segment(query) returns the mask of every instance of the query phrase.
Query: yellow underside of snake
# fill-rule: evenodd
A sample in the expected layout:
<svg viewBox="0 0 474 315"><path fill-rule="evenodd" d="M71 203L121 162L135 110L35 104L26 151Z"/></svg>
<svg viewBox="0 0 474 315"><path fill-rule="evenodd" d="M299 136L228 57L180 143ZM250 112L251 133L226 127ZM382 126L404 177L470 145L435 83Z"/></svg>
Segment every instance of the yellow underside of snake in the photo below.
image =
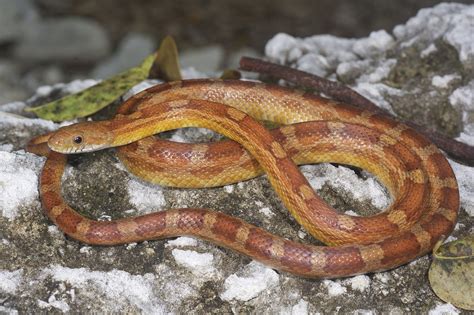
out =
<svg viewBox="0 0 474 315"><path fill-rule="evenodd" d="M449 164L441 152L425 138L405 125L384 116L294 90L251 82L211 80L192 80L161 84L142 92L123 103L114 120L82 123L62 128L56 132L32 141L32 146L47 143L54 152L50 152L41 177L41 196L46 213L63 231L72 237L87 243L109 245L184 235L196 236L233 249L278 269L308 277L339 277L393 268L429 252L437 242L451 232L456 222L459 203L457 183ZM238 219L207 209L175 209L108 222L91 220L77 213L65 203L60 194L61 178L66 160L63 154L91 151L116 146L119 157L131 172L154 183L182 187L202 187L219 186L249 179L264 173L290 213L310 234L331 246L314 246L297 243L272 234ZM357 217L339 213L324 202L313 190L295 164L330 162L352 165L373 173L389 190L393 200L387 210L370 217ZM202 127L211 129L231 139L208 144L191 144L175 143L155 138L154 134L182 127ZM275 122L283 127L269 131L254 119Z"/></svg>

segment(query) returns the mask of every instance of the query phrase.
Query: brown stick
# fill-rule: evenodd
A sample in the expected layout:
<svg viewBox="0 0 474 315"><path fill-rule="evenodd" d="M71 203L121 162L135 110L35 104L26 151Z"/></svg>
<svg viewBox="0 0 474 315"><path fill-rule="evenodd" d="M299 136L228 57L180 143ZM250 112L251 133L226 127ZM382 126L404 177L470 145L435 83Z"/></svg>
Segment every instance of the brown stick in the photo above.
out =
<svg viewBox="0 0 474 315"><path fill-rule="evenodd" d="M249 57L242 57L240 61L240 69L253 72L270 75L280 79L283 79L304 88L312 89L319 93L322 93L338 101L354 105L364 109L374 111L389 116L394 119L401 121L385 110L379 107L363 96L346 86L338 82L328 80L324 78L286 66L280 65ZM440 133L435 131L431 131L424 127L408 121L402 121L411 127L427 137L451 157L473 167L474 165L474 147L447 137Z"/></svg>

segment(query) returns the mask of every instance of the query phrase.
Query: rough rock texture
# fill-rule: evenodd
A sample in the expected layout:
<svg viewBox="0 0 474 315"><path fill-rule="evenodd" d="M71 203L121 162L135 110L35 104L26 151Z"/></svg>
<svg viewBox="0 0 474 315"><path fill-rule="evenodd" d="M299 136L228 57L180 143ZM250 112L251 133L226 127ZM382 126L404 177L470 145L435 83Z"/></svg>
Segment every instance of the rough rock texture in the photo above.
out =
<svg viewBox="0 0 474 315"><path fill-rule="evenodd" d="M294 314L319 313L388 313L393 314L439 312L457 313L463 312L438 299L430 289L426 275L430 260L427 256L392 271L332 281L303 279L274 271L238 254L202 241L184 237L172 240L156 241L110 247L88 246L67 238L42 215L37 189L39 172L44 159L24 152L22 148L31 137L60 127L52 122L19 116L25 104L18 102L0 106L0 295L0 312L12 313L39 310L45 312L222 313L271 313ZM415 117L428 126L460 137L462 141L474 143L474 80L469 61L473 53L470 37L474 31L474 25L456 28L452 21L464 20L473 15L474 7L451 4L424 10L406 24L395 28L393 34L381 31L361 39L346 39L329 36L317 36L301 39L279 34L267 44L266 54L269 58L350 84L379 105L405 117ZM200 190L170 189L148 184L130 175L115 157L113 150L72 157L64 177L63 194L71 205L86 215L103 219L131 216L174 207L209 207L237 216L285 237L310 243L317 243L290 218L264 176L250 181L220 188ZM326 164L301 168L314 188L332 205L344 212L366 215L385 208L390 200L382 186L368 174L347 168ZM474 169L450 160L460 185L461 203L460 218L452 237L456 238L473 232L474 200ZM203 130L188 129L168 135L177 141L210 139L215 136ZM57 90L72 91L89 83L76 82L70 85L41 90L30 102L35 103L61 93ZM187 77L196 75L196 71L184 71Z"/></svg>

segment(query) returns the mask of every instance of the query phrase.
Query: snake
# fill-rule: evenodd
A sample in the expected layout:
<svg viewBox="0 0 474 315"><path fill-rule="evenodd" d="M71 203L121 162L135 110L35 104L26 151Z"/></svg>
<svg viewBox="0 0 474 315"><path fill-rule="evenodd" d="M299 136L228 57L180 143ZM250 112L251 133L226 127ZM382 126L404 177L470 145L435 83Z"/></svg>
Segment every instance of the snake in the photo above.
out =
<svg viewBox="0 0 474 315"><path fill-rule="evenodd" d="M308 278L337 278L392 269L429 253L435 245L451 233L456 223L459 207L459 194L457 182L449 163L441 151L425 137L406 125L384 115L327 99L306 91L270 84L239 80L195 79L163 83L146 89L123 102L112 120L80 122L33 139L28 146L30 150L47 156L40 178L40 195L45 213L65 234L78 241L96 245L113 245L183 236L197 237L244 254L277 270ZM61 195L61 181L67 160L67 154L89 152L113 147L128 170L139 177L157 184L190 188L222 186L247 180L264 174L293 218L310 234L325 244L320 246L293 241L221 212L202 208L177 208L108 221L95 220L82 215L70 207ZM373 216L354 216L338 212L317 195L297 166L303 164L323 162L354 166L372 173L387 189L391 197L390 206ZM157 134L183 127L198 127L210 129L225 136L224 140L207 143L178 143L159 138ZM278 127L269 130L262 125L262 121L274 122Z"/></svg>

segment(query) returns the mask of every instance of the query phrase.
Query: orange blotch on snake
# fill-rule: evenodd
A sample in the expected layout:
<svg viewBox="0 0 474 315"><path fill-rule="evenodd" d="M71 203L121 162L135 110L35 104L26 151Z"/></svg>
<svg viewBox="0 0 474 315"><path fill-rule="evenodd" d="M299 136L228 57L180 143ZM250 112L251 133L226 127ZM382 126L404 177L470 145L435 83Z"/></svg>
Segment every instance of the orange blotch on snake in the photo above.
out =
<svg viewBox="0 0 474 315"><path fill-rule="evenodd" d="M177 227L186 230L191 229L200 229L203 227L205 219L205 211L201 211L194 209L182 209L179 216L177 220Z"/></svg>
<svg viewBox="0 0 474 315"><path fill-rule="evenodd" d="M271 249L273 242L273 238L270 234L263 231L257 228L251 228L249 232L248 237L245 243L245 248L249 251L253 253L257 257L266 259L270 258L272 253Z"/></svg>
<svg viewBox="0 0 474 315"><path fill-rule="evenodd" d="M121 240L123 235L119 230L117 226L117 222L91 221L90 224L89 229L86 234L87 239L92 243L101 244L110 244L117 243Z"/></svg>
<svg viewBox="0 0 474 315"><path fill-rule="evenodd" d="M237 233L240 228L243 224L237 219L228 217L218 213L216 221L211 228L212 232L220 238L228 241L233 242L236 240Z"/></svg>
<svg viewBox="0 0 474 315"><path fill-rule="evenodd" d="M154 236L156 237L159 232L163 231L166 227L166 218L167 212L157 212L151 214L134 218L134 221L137 225L135 232L138 235L144 237L150 237Z"/></svg>
<svg viewBox="0 0 474 315"><path fill-rule="evenodd" d="M51 191L47 191L42 193L41 197L43 205L47 210L49 210L55 207L63 204L63 201L60 195L56 192Z"/></svg>
<svg viewBox="0 0 474 315"><path fill-rule="evenodd" d="M341 247L337 248L331 247L324 248L324 253L326 257L326 265L324 269L327 273L336 275L341 274L356 273L364 268L365 263L358 248L353 246L349 246L347 247Z"/></svg>
<svg viewBox="0 0 474 315"><path fill-rule="evenodd" d="M439 206L440 208L453 209L453 211L457 213L457 208L458 210L460 200L459 197L459 193L458 189L448 188L449 187L445 187L440 189L439 190L439 191L442 197L440 197L439 202ZM458 207L454 207L454 205L457 205Z"/></svg>
<svg viewBox="0 0 474 315"><path fill-rule="evenodd" d="M393 145L389 147L384 147L383 150L387 155L395 153L402 162L406 170L410 171L419 169L422 161L419 156L415 155L414 152L401 142L398 142Z"/></svg>
<svg viewBox="0 0 474 315"><path fill-rule="evenodd" d="M455 179L453 172L449 164L444 156L441 152L438 151L429 155L426 159L426 169L427 173L431 174L435 174L441 179L449 178Z"/></svg>
<svg viewBox="0 0 474 315"><path fill-rule="evenodd" d="M421 224L422 228L431 235L438 235L446 237L449 232L455 225L455 220L450 220L444 215L435 213L432 218L431 222ZM432 237L432 246L438 239ZM457 218L457 214L452 217Z"/></svg>
<svg viewBox="0 0 474 315"><path fill-rule="evenodd" d="M66 209L59 214L55 219L55 221L61 228L65 233L75 233L77 229L78 224L84 220L84 218L78 214L69 209Z"/></svg>
<svg viewBox="0 0 474 315"><path fill-rule="evenodd" d="M299 270L304 272L308 272L312 270L312 253L311 249L304 245L295 243L294 242L284 241L283 248L283 255L280 260L281 264L288 267L292 267L295 266Z"/></svg>
<svg viewBox="0 0 474 315"><path fill-rule="evenodd" d="M417 238L412 232L407 232L396 238L390 238L383 241L379 243L384 252L384 257L381 262L382 265L388 265L394 262L399 261L397 262L405 261L410 258L413 259L419 255L421 246L418 242ZM403 250L400 249L403 248Z"/></svg>

